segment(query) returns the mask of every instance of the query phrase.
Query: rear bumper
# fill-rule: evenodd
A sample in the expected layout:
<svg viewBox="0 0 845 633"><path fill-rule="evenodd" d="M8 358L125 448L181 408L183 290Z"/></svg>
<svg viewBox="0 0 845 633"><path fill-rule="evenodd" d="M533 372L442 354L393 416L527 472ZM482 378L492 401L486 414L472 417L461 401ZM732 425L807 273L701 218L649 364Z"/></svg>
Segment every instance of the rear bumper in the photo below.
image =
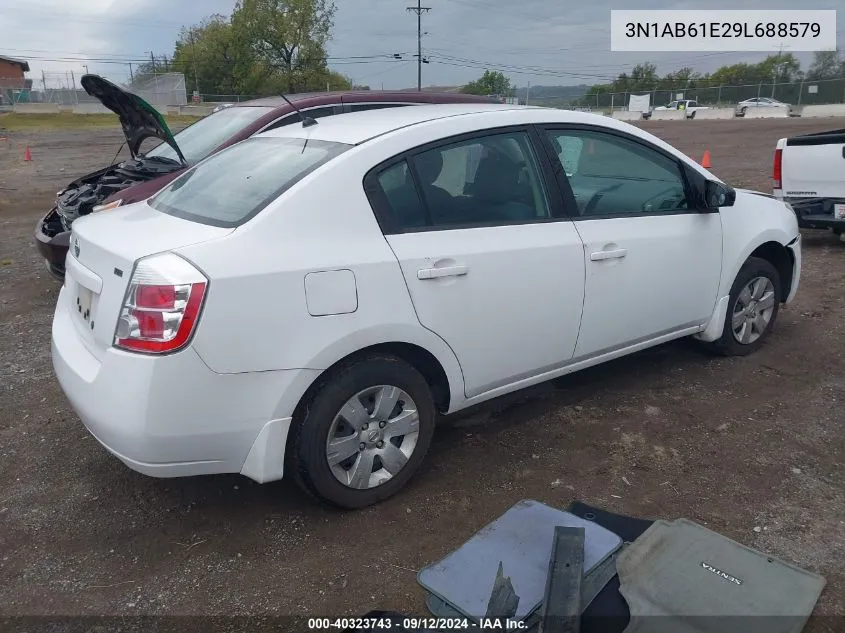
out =
<svg viewBox="0 0 845 633"><path fill-rule="evenodd" d="M45 226L55 219L56 211L54 207L49 213L44 216L37 222L34 233L35 242L40 255L44 258L51 273L59 277L63 276L65 259L68 251L71 231L63 231L51 236L45 231Z"/></svg>
<svg viewBox="0 0 845 633"><path fill-rule="evenodd" d="M788 198L781 198L790 204L795 211L799 226L803 228L824 229L845 229L845 219L835 219L833 213L833 204L845 204L845 199L814 199L809 201L799 198Z"/></svg>
<svg viewBox="0 0 845 633"><path fill-rule="evenodd" d="M240 472L260 482L283 478L284 449L292 412L278 410L287 390L308 370L295 370L233 374L218 374L210 370L191 347L171 355L152 357L109 349L99 359L92 355L82 341L73 315L67 306L67 289L63 287L58 300L52 328L52 357L55 373L64 392L86 428L105 448L133 470L155 477L171 477Z"/></svg>

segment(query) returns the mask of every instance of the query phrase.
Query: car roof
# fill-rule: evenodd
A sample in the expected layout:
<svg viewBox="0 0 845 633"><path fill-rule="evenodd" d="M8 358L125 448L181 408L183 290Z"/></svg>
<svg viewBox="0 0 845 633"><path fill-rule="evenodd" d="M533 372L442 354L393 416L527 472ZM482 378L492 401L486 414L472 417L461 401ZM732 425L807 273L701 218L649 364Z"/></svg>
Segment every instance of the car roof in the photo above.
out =
<svg viewBox="0 0 845 633"><path fill-rule="evenodd" d="M260 137L305 138L356 145L396 130L427 122L450 117L499 112L511 112L517 110L560 112L572 115L572 120L581 120L586 113L540 108L536 107L480 103L482 104L452 104L420 105L404 108L393 108L373 110L336 115L319 119L318 124L304 128L297 124L285 126L259 134ZM586 115L605 119L599 115Z"/></svg>
<svg viewBox="0 0 845 633"><path fill-rule="evenodd" d="M422 102L428 103L461 101L468 102L494 102L493 98L474 95L468 95L460 93L453 93L402 91L373 91L352 90L348 91L314 92L288 94L284 95L293 103L315 99L327 104L341 104L344 100L357 101L389 101L413 103ZM239 107L260 106L279 107L288 106L287 102L280 96L270 96L242 102L234 104Z"/></svg>

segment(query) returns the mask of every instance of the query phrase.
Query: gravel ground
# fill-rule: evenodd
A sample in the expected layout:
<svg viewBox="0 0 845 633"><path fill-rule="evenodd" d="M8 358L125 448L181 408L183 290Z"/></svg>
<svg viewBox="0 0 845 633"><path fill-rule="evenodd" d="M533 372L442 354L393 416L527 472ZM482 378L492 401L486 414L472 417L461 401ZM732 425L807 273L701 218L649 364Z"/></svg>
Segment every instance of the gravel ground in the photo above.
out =
<svg viewBox="0 0 845 633"><path fill-rule="evenodd" d="M374 607L426 614L414 572L443 556L519 500L530 497L561 508L576 498L614 511L651 518L688 517L738 541L824 575L829 581L816 610L817 617L807 631L841 631L845 612L845 455L844 416L845 246L827 232L805 232L805 266L797 301L781 311L776 330L764 348L748 358L710 358L685 341L668 344L492 402L445 423L437 433L424 469L398 497L362 512L342 513L318 507L286 481L261 486L237 475L159 481L130 471L110 455L85 431L54 380L49 355L50 320L59 287L46 273L33 244L34 225L64 183L109 161L122 139L117 130L18 133L0 142L0 616L51 615L360 615ZM778 137L845 126L842 120L797 120L646 122L642 126L696 158L709 148L715 172L733 185L770 191L771 152ZM22 162L25 145L31 146L34 163Z"/></svg>

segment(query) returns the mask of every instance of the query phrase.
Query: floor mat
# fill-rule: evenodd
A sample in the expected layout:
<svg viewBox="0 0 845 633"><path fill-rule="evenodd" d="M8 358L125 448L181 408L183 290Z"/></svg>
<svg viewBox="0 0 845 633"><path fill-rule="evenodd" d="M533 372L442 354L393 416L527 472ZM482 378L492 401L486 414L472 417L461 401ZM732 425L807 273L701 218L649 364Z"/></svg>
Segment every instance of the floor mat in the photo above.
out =
<svg viewBox="0 0 845 633"><path fill-rule="evenodd" d="M510 577L515 591L520 598L515 619L523 620L540 606L544 594L555 526L580 527L585 528L585 548L584 571L588 574L622 546L622 538L596 523L531 500L518 502L498 519L478 532L463 545L440 561L423 569L418 576L419 584L435 598L429 601L429 606L446 606L458 613L476 620L485 614L499 562L503 562L504 574Z"/></svg>
<svg viewBox="0 0 845 633"><path fill-rule="evenodd" d="M798 633L803 629L825 584L824 578L737 543L687 519L671 521L657 520L642 536L619 555L617 565L622 594L629 605L632 620L624 633Z"/></svg>
<svg viewBox="0 0 845 633"><path fill-rule="evenodd" d="M614 576L590 603L582 614L581 633L622 633L631 621L628 604L619 592L620 585L618 576ZM617 534L627 543L635 541L652 525L653 521L613 513L577 501L572 503L569 511L577 516L596 523Z"/></svg>

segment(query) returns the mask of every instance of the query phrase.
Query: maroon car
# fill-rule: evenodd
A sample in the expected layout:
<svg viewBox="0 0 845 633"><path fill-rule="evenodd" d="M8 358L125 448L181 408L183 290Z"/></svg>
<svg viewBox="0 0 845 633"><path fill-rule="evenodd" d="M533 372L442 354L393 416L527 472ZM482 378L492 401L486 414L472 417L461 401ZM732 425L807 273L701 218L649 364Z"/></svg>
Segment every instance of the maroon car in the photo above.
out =
<svg viewBox="0 0 845 633"><path fill-rule="evenodd" d="M114 208L148 198L187 169L210 155L260 132L301 121L301 115L281 97L272 97L234 104L221 109L172 135L158 111L137 96L96 75L86 75L81 79L83 88L119 116L131 158L79 178L58 193L55 206L36 224L35 242L51 273L60 279L64 276L64 263L69 245L71 224L77 217ZM315 119L336 114L371 109L437 103L497 102L491 98L449 93L365 91L290 94L289 99L303 115ZM163 141L149 152L140 152L140 145L149 138Z"/></svg>

